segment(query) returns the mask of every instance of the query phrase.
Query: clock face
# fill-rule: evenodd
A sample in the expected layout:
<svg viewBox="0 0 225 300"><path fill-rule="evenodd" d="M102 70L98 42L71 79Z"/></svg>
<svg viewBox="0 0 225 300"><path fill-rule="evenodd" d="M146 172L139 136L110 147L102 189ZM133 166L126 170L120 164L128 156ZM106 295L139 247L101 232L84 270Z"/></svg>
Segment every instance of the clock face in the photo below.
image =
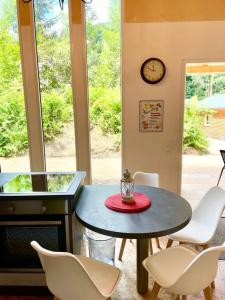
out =
<svg viewBox="0 0 225 300"><path fill-rule="evenodd" d="M141 75L144 81L150 84L154 84L157 83L162 80L165 75L165 71L166 71L164 63L159 59L157 58L149 58L142 64L141 71Z"/></svg>

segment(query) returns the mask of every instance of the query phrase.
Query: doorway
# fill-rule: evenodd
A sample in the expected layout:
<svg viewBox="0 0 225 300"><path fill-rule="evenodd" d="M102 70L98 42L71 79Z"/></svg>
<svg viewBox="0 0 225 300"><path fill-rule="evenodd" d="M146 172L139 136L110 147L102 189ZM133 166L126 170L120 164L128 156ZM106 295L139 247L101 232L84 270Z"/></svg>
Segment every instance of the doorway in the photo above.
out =
<svg viewBox="0 0 225 300"><path fill-rule="evenodd" d="M182 195L187 199L195 206L197 203L209 189L217 184L220 172L224 164L220 154L220 149L225 149L225 62L205 62L203 63L187 63L185 70L185 96L183 144L182 175ZM220 187L225 187L225 177L221 177Z"/></svg>

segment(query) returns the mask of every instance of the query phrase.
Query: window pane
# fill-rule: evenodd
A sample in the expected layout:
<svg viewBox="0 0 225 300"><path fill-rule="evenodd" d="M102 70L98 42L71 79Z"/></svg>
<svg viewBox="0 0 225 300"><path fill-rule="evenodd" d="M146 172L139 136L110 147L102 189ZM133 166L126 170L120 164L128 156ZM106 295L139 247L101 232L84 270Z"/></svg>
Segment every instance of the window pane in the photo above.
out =
<svg viewBox="0 0 225 300"><path fill-rule="evenodd" d="M61 11L58 0L35 0L35 11L36 33L39 71L40 79L40 83L43 125L45 147L46 163L46 171L67 171L76 169L75 160L75 149L74 126L72 101L71 78L70 50L68 20L68 1L64 1L64 9Z"/></svg>
<svg viewBox="0 0 225 300"><path fill-rule="evenodd" d="M91 141L91 151L92 175L93 183L119 182L121 175L121 160L120 149L121 143L120 139L121 133L121 109L120 86L120 0L96 0L86 6L87 51L88 57L89 101L90 107L89 106L91 129L90 133Z"/></svg>
<svg viewBox="0 0 225 300"><path fill-rule="evenodd" d="M2 172L19 171L30 171L30 166L28 148L27 122L26 118L22 78L20 54L16 5L16 0L1 0L0 7L0 90L0 161Z"/></svg>

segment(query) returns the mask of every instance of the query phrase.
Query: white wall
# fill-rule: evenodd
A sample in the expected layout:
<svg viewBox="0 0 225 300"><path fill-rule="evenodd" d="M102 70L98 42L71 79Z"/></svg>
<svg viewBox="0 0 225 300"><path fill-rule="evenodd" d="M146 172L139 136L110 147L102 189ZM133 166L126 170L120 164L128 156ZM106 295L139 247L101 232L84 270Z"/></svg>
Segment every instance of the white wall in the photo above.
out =
<svg viewBox="0 0 225 300"><path fill-rule="evenodd" d="M122 23L122 94L123 116L123 135L122 146L123 168L128 168L132 172L139 170L150 172L158 172L160 175L160 186L176 192L180 192L181 177L183 118L184 94L184 70L185 62L196 61L225 61L225 41L224 37L225 29L225 21L211 21L209 22L168 22L146 23ZM143 133L139 132L139 100L147 100L150 99L164 99L164 131L161 133ZM146 84L142 79L140 75L140 68L143 61L151 57L157 57L163 60L166 65L167 71L165 78L159 83L155 85Z"/></svg>

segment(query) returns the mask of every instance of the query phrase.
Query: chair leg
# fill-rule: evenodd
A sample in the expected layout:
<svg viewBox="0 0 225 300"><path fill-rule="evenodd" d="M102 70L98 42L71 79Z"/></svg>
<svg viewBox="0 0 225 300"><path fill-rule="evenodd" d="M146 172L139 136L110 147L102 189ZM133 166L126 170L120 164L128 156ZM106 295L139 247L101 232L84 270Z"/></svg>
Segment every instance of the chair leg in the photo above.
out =
<svg viewBox="0 0 225 300"><path fill-rule="evenodd" d="M207 244L206 244L202 245L202 246L204 250L209 248L209 245Z"/></svg>
<svg viewBox="0 0 225 300"><path fill-rule="evenodd" d="M173 242L173 240L169 239L168 240L166 247L167 248L171 247L171 246Z"/></svg>
<svg viewBox="0 0 225 300"><path fill-rule="evenodd" d="M151 256L153 254L153 250L152 241L150 237L149 242L149 249Z"/></svg>
<svg viewBox="0 0 225 300"><path fill-rule="evenodd" d="M156 239L157 248L161 249L160 241L158 237Z"/></svg>
<svg viewBox="0 0 225 300"><path fill-rule="evenodd" d="M199 252L199 245L195 244L197 245L194 246L195 250Z"/></svg>
<svg viewBox="0 0 225 300"><path fill-rule="evenodd" d="M122 239L122 241L119 253L118 259L121 260L122 260L122 258L125 246L126 242L127 239Z"/></svg>
<svg viewBox="0 0 225 300"><path fill-rule="evenodd" d="M187 296L186 295L182 295L182 300L186 300L187 298Z"/></svg>
<svg viewBox="0 0 225 300"><path fill-rule="evenodd" d="M206 244L202 245L202 246L204 250L209 248L209 245L207 244ZM214 280L211 284L211 288L215 289L213 288L215 288L215 283Z"/></svg>
<svg viewBox="0 0 225 300"><path fill-rule="evenodd" d="M151 292L149 300L155 300L156 299L158 294L161 287L157 282L154 282L153 288Z"/></svg>
<svg viewBox="0 0 225 300"><path fill-rule="evenodd" d="M210 287L208 287L204 289L204 292L205 300L212 300L211 294L211 290Z"/></svg>

